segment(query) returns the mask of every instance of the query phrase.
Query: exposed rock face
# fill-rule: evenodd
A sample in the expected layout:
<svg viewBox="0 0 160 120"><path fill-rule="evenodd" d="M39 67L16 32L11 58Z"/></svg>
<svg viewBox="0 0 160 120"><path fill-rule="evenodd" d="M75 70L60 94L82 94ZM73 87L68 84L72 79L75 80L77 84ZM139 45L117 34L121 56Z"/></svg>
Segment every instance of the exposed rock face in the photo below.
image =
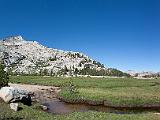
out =
<svg viewBox="0 0 160 120"><path fill-rule="evenodd" d="M142 77L146 78L144 77L148 78L155 77L159 77L160 75L160 73L158 72L156 72L158 73L149 71L147 72L138 72L131 70L129 70L125 73L127 73L134 77L138 77L142 78L140 77L144 78Z"/></svg>
<svg viewBox="0 0 160 120"><path fill-rule="evenodd" d="M0 98L2 98L6 103L10 103L18 101L23 101L21 102L25 103L27 102L28 103L26 104L31 103L31 98L29 101L28 97L29 99L28 92L26 90L22 90L17 88L9 87L2 87L0 90ZM27 101L24 101L25 100Z"/></svg>
<svg viewBox="0 0 160 120"><path fill-rule="evenodd" d="M8 71L10 72L18 74L39 74L43 72L50 74L55 74L64 69L70 70L71 72L70 73L74 72L76 68L77 69L80 70L86 67L86 66L92 69L105 69L103 65L91 59L87 56L83 54L78 52L66 51L59 50L45 47L35 41L28 41L24 40L21 36L14 36L16 37L11 37L3 39L0 42L0 57L4 62Z"/></svg>

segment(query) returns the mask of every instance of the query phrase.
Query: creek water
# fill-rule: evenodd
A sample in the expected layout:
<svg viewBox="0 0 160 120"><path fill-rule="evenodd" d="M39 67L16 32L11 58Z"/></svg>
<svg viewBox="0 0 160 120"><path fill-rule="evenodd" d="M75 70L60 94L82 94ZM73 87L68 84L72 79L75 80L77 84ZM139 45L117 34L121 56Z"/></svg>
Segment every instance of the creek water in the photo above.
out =
<svg viewBox="0 0 160 120"><path fill-rule="evenodd" d="M56 99L54 99L47 101L42 102L42 104L48 107L48 112L54 114L66 114L74 112L79 112L96 111L105 112L109 113L122 114L139 114L145 112L151 111L160 112L160 110L158 109L121 109L113 108L102 106L95 106L83 104L72 104L63 102L58 99L54 98Z"/></svg>

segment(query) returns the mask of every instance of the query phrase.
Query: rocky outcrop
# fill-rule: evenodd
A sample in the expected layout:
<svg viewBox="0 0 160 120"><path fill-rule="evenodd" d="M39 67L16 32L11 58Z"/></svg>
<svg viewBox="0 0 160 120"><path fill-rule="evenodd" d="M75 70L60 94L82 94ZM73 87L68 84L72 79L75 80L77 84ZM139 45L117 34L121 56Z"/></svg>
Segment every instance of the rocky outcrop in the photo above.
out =
<svg viewBox="0 0 160 120"><path fill-rule="evenodd" d="M160 77L160 73L158 71L157 73L155 72L150 71L146 72L142 71L144 72L137 72L132 70L128 70L126 73L130 74L132 77L145 78L151 78L156 77Z"/></svg>
<svg viewBox="0 0 160 120"><path fill-rule="evenodd" d="M43 46L37 42L35 41L28 41L24 40L21 36L17 36L13 37L9 37L1 40L0 43L0 56L1 60L3 60L6 66L6 68L10 73L17 74L45 74L49 75L62 74L60 73L65 72L68 74L74 74L77 70L81 70L87 67L88 68L99 70L103 69L107 69L102 64L93 60L86 55L82 53L76 52L59 50L50 48Z"/></svg>
<svg viewBox="0 0 160 120"><path fill-rule="evenodd" d="M2 98L6 103L10 103L14 102L19 101L25 104L30 105L31 103L31 99L29 95L29 92L25 90L20 89L11 87L2 87L0 90L0 98Z"/></svg>

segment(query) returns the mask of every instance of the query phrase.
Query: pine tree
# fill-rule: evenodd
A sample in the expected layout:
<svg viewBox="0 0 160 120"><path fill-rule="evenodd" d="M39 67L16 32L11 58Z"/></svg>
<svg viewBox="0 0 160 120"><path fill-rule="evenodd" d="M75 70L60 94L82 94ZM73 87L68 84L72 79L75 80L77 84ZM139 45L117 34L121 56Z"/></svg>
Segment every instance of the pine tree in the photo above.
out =
<svg viewBox="0 0 160 120"><path fill-rule="evenodd" d="M76 67L74 72L76 75L80 72L79 71Z"/></svg>
<svg viewBox="0 0 160 120"><path fill-rule="evenodd" d="M8 86L9 76L8 78L8 74L5 70L4 72L4 65L0 64L0 88L6 86Z"/></svg>
<svg viewBox="0 0 160 120"><path fill-rule="evenodd" d="M67 66L65 64L64 69L64 74L67 74L68 70Z"/></svg>

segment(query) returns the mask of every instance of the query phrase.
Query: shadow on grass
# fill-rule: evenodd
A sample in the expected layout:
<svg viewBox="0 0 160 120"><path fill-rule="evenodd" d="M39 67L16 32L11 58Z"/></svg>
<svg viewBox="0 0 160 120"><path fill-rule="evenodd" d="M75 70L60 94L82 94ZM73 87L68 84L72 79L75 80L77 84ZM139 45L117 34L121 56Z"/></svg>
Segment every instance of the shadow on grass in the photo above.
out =
<svg viewBox="0 0 160 120"><path fill-rule="evenodd" d="M7 117L5 118L1 118L1 120L23 120L23 118L19 117L14 117L16 118L12 117Z"/></svg>

